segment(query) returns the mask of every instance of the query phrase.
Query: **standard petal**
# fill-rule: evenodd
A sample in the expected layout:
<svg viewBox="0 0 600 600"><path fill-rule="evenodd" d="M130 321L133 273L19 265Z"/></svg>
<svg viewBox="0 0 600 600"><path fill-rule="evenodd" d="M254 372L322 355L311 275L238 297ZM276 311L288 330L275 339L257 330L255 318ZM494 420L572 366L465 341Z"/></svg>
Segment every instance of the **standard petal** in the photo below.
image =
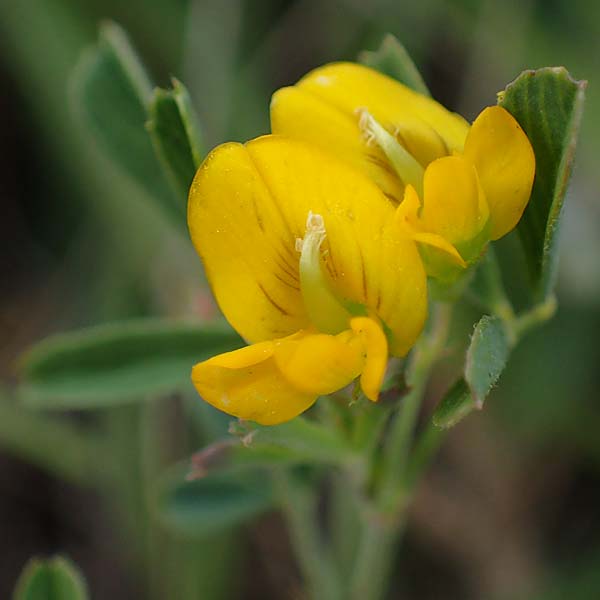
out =
<svg viewBox="0 0 600 600"><path fill-rule="evenodd" d="M332 291L347 305L368 307L378 314L392 332L391 352L406 353L420 332L426 311L426 283L424 270L414 242L393 227L394 208L376 185L358 171L311 145L277 136L265 136L243 145L227 144L214 150L198 171L191 190L188 217L192 239L203 261L217 300L228 320L241 335L253 342L282 337L309 325L298 283L299 254L295 249L297 239L304 236L309 212L322 217L327 232L323 245L324 267Z"/></svg>
<svg viewBox="0 0 600 600"><path fill-rule="evenodd" d="M535 156L528 138L517 122L508 111L498 106L485 108L474 122L465 143L464 154L475 166L489 206L492 225L491 237L495 240L512 230L518 223L529 200L535 172Z"/></svg>
<svg viewBox="0 0 600 600"><path fill-rule="evenodd" d="M263 342L235 351L216 356L193 367L192 380L201 397L216 408L236 417L251 420L264 425L272 425L287 421L307 410L317 400L317 394L304 392L295 387L282 375L273 356L275 349L275 342Z"/></svg>
<svg viewBox="0 0 600 600"><path fill-rule="evenodd" d="M396 134L399 140L424 166L434 159L452 152L462 150L469 126L463 118L448 111L441 105L430 98L419 94L390 78L370 68L354 63L333 63L313 70L299 81L296 87L315 97L343 114L352 117L357 109L366 108L389 131ZM279 124L289 125L288 120L283 121L279 118ZM277 131L288 134L287 130L279 129Z"/></svg>
<svg viewBox="0 0 600 600"><path fill-rule="evenodd" d="M204 264L206 273L220 308L233 327L246 339L253 342L283 337L309 325L301 297L298 270L298 255L294 248L294 242L299 233L298 228L291 229L281 209L282 199L273 197L244 145L229 142L213 150L198 170L191 187L188 206L188 224L192 240Z"/></svg>
<svg viewBox="0 0 600 600"><path fill-rule="evenodd" d="M295 86L280 89L273 95L270 108L272 132L312 143L327 151L332 153L349 164L359 169L375 182L388 197L396 202L401 201L404 185L392 168L382 151L374 144L367 144L358 126L359 115L343 111L301 87Z"/></svg>
<svg viewBox="0 0 600 600"><path fill-rule="evenodd" d="M383 320L391 332L390 346L392 354L405 354L411 347L423 326L426 310L426 275L415 244L408 236L399 234L393 222L394 208L373 182L331 155L321 152L314 146L276 136L266 136L249 143L247 149L273 197L280 198L280 206L295 237L303 237L308 212L322 216L327 235L323 247L326 269L332 291L349 305L360 305L373 311Z"/></svg>

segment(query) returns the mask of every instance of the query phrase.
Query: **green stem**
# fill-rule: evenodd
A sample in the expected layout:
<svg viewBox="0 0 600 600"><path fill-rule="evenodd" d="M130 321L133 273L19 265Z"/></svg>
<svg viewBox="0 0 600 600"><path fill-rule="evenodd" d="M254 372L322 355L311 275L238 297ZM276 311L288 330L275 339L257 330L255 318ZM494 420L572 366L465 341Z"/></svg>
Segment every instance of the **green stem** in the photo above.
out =
<svg viewBox="0 0 600 600"><path fill-rule="evenodd" d="M381 434L389 418L391 409L389 407L377 405L363 397L361 405L354 416L354 426L351 433L352 445L360 455L365 469L370 469L371 463L374 457Z"/></svg>
<svg viewBox="0 0 600 600"><path fill-rule="evenodd" d="M549 320L555 314L557 307L557 301L555 295L551 295L541 303L537 304L527 311L517 316L514 322L514 327L517 339L519 339L531 329Z"/></svg>
<svg viewBox="0 0 600 600"><path fill-rule="evenodd" d="M360 526L361 497L356 488L355 482L351 479L351 475L343 471L334 474L332 481L330 502L331 506L330 512L331 518L330 524L332 547L341 579L346 580L352 573Z"/></svg>
<svg viewBox="0 0 600 600"><path fill-rule="evenodd" d="M499 264L492 247L490 247L478 270L481 283L480 289L484 306L490 313L499 317L504 322L511 346L515 346L525 333L550 319L556 311L557 303L555 296L551 295L520 314L516 314L514 309L506 293Z"/></svg>
<svg viewBox="0 0 600 600"><path fill-rule="evenodd" d="M447 336L451 316L452 304L439 303L435 308L432 318L431 330L417 345L411 361L407 375L407 380L410 390L401 403L400 409L392 422L387 443L385 444L380 488L378 494L378 505L385 511L393 510L396 504L397 491L408 461L410 447L421 404L431 369L444 346Z"/></svg>
<svg viewBox="0 0 600 600"><path fill-rule="evenodd" d="M361 534L355 560L355 567L350 582L350 590L348 598L352 600L378 600L384 596L396 543L401 531L402 523L398 520L385 521L381 516L373 512L363 515Z"/></svg>
<svg viewBox="0 0 600 600"><path fill-rule="evenodd" d="M424 335L414 350L407 377L410 391L402 400L400 409L391 423L388 439L384 449L381 475L371 510L366 510L362 516L362 530L356 557L354 572L350 582L350 597L354 600L377 600L383 596L397 543L403 527L408 498L407 491L404 486L410 448L421 404L430 372L446 341L451 315L451 304L440 303L435 308L429 333Z"/></svg>
<svg viewBox="0 0 600 600"><path fill-rule="evenodd" d="M318 491L309 483L304 484L294 478L292 473L280 471L276 473L276 483L279 489L281 508L287 524L292 544L295 551L308 593L308 597L314 600L342 600L338 575L330 549L325 546L321 537L318 522Z"/></svg>
<svg viewBox="0 0 600 600"><path fill-rule="evenodd" d="M436 426L431 420L416 442L402 482L403 489L408 493L412 492L420 477L428 467L448 433L449 429Z"/></svg>

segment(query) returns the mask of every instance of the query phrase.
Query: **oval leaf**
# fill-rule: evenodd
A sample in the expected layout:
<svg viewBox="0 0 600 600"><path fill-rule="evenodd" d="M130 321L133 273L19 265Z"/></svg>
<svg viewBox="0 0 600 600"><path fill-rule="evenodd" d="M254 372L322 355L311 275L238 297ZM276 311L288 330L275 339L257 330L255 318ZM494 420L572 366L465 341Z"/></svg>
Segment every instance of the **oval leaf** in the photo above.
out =
<svg viewBox="0 0 600 600"><path fill-rule="evenodd" d="M524 248L533 285L535 301L542 302L552 291L555 282L557 236L562 208L573 161L578 131L582 114L586 81L575 81L563 67L556 67L524 72L499 95L498 103L512 114L527 134L534 150L536 161L536 174L531 198L517 229Z"/></svg>
<svg viewBox="0 0 600 600"><path fill-rule="evenodd" d="M71 80L72 96L76 109L110 158L123 168L172 216L183 225L185 221L186 203L177 199L166 180L145 127L147 119L147 108L152 92L152 85L125 32L115 23L107 23L101 28L98 44L84 52L74 71Z"/></svg>
<svg viewBox="0 0 600 600"><path fill-rule="evenodd" d="M55 335L34 346L21 360L21 373L23 384L20 389L22 396L28 404L38 407L55 409L76 408L95 408L142 398L146 395L169 392L187 385L190 379L190 371L194 364L215 354L241 347L243 343L237 334L225 325L204 326L193 322L152 319L144 319L98 326L70 333Z"/></svg>
<svg viewBox="0 0 600 600"><path fill-rule="evenodd" d="M483 316L475 327L467 353L464 371L464 377L459 379L449 390L436 408L432 417L432 421L435 426L445 429L453 427L474 410L482 408L484 400L498 380L506 364L510 351L509 339L502 320L498 317Z"/></svg>
<svg viewBox="0 0 600 600"><path fill-rule="evenodd" d="M17 584L13 598L15 600L86 600L88 596L86 583L78 568L68 559L61 557L56 557L47 560L35 559L30 560L23 571Z"/></svg>
<svg viewBox="0 0 600 600"><path fill-rule="evenodd" d="M495 385L507 362L510 349L509 340L502 320L498 317L483 316L475 327L467 353L465 366L464 377L471 391L474 401L479 409L483 403L491 388Z"/></svg>

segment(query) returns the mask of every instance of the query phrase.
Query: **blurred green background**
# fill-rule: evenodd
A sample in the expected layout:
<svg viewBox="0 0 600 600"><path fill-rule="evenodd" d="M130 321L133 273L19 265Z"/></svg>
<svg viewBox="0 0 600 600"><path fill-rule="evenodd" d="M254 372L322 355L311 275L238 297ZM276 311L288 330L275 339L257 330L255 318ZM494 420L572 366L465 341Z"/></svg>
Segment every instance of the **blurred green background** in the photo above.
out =
<svg viewBox="0 0 600 600"><path fill-rule="evenodd" d="M554 320L522 341L484 411L469 418L452 431L433 470L422 485L412 509L409 530L395 570L392 598L445 598L592 599L600 597L600 213L600 176L595 153L600 150L600 99L595 84L600 43L600 4L589 0L424 0L420 2L341 0L129 0L1 0L0 7L0 108L3 119L0 152L1 335L0 366L7 396L16 380L16 358L30 345L47 334L125 318L154 315L208 319L217 312L202 280L201 266L185 235L149 201L145 191L108 158L78 118L70 78L82 51L96 40L99 21L110 18L124 26L157 85L166 86L174 75L186 84L201 118L207 149L224 140L245 140L267 131L270 94L323 62L355 58L359 50L376 48L385 32L394 33L410 51L436 98L471 119L522 69L564 64L576 78L590 80L574 175L565 208L558 293L560 307ZM94 598L298 598L298 577L282 525L276 515L263 516L251 526L190 540L152 530L145 540L105 495L49 472L27 443L4 437L0 423L0 595L8 598L24 563L32 554L67 553L85 572ZM189 455L195 448L173 443L171 427L181 428L180 404L164 400L150 445L168 449L166 462ZM109 417L115 444L131 443L127 422L137 420L135 405L115 408ZM85 434L106 416L70 413L65 416ZM100 452L89 471L90 480L102 479L104 456ZM147 465L132 460L127 477L143 479ZM444 388L434 382L430 395L432 404ZM508 238L501 249L510 255L516 240ZM512 287L525 285L516 270ZM468 329L469 308L463 314Z"/></svg>

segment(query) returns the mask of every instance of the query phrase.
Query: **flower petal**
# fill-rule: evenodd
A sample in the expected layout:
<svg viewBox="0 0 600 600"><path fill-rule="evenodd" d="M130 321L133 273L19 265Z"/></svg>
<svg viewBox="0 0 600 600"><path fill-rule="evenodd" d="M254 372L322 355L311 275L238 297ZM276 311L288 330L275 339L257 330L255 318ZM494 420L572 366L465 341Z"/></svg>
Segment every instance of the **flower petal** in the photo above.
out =
<svg viewBox="0 0 600 600"><path fill-rule="evenodd" d="M323 245L330 286L337 296L347 302L369 308L383 320L392 333L390 343L391 353L404 355L411 347L423 326L426 310L426 276L416 245L407 235L400 234L393 223L394 207L371 181L333 156L322 152L314 146L276 136L268 136L252 141L247 147L273 196L281 199L282 209L298 232L297 237L302 237L308 211L322 216L327 236Z"/></svg>
<svg viewBox="0 0 600 600"><path fill-rule="evenodd" d="M298 390L282 375L273 356L275 349L275 342L264 342L217 356L194 366L192 373L192 380L198 392L202 398L216 408L239 418L251 420L264 425L272 425L287 421L308 409L317 400L317 394Z"/></svg>
<svg viewBox="0 0 600 600"><path fill-rule="evenodd" d="M279 207L280 202L271 195L245 146L233 142L218 147L208 156L199 169L191 186L188 207L188 223L192 240L203 261L206 273L221 310L234 328L247 340L258 341L282 337L310 325L301 298L298 271L298 256L294 248L294 241L299 231L292 232Z"/></svg>
<svg viewBox="0 0 600 600"><path fill-rule="evenodd" d="M346 117L352 117L357 109L366 108L391 133L397 134L398 139L424 166L434 159L457 150L461 151L468 131L468 123L458 115L450 112L432 99L417 93L396 81L370 68L354 63L333 63L314 70L301 79L295 87L305 92L304 98L311 95ZM320 124L311 125L307 116L304 120L306 127L300 130L295 125L295 119L302 107L301 99L296 98L296 106L287 105L288 97L276 100L272 118L273 132L299 136L305 139L328 146L332 143L331 128L325 128L326 134L320 134Z"/></svg>
<svg viewBox="0 0 600 600"><path fill-rule="evenodd" d="M397 225L405 230L412 239L420 244L427 245L440 251L445 255L445 259L458 266L464 268L467 266L465 262L455 247L439 234L428 232L423 230L423 226L419 218L418 214L421 208L419 197L413 187L409 185L406 188L404 198L402 202L398 207L394 218Z"/></svg>
<svg viewBox="0 0 600 600"><path fill-rule="evenodd" d="M492 228L491 239L498 239L513 229L518 223L530 197L535 171L535 156L528 138L517 122L508 111L498 106L485 108L474 122L465 143L464 155L474 163L489 206Z"/></svg>
<svg viewBox="0 0 600 600"><path fill-rule="evenodd" d="M271 126L273 133L312 143L333 154L364 173L375 182L384 193L396 202L401 200L404 186L380 149L374 144L367 144L358 125L358 116L351 113L346 113L299 86L281 88L273 95L271 103Z"/></svg>
<svg viewBox="0 0 600 600"><path fill-rule="evenodd" d="M283 376L297 389L310 394L324 395L332 393L346 386L360 374L365 362L365 350L361 339L349 330L335 336L324 334L310 334L295 340L282 340L276 343L276 347L274 355L275 361Z"/></svg>
<svg viewBox="0 0 600 600"><path fill-rule="evenodd" d="M489 217L489 211L485 196L478 181L477 174L472 164L460 156L448 156L432 162L425 171L424 184L424 200L420 217L420 221L425 231L435 233L440 235L461 251L461 246L469 246L469 242L477 238L487 225ZM462 257L468 261L474 257L461 252Z"/></svg>
<svg viewBox="0 0 600 600"><path fill-rule="evenodd" d="M397 230L391 217L379 235L373 239L374 247L371 253L365 253L365 263L369 268L366 272L365 278L367 289L371 290L370 301L367 305L384 323L389 339L389 352L395 356L403 356L410 350L421 331L425 322L427 307L427 286L425 270L415 242L406 234Z"/></svg>
<svg viewBox="0 0 600 600"><path fill-rule="evenodd" d="M282 337L309 325L298 284L299 255L295 250L296 239L304 237L308 212L322 216L327 238L322 245L324 265L331 289L341 300L349 304L370 307L392 331L391 352L406 353L422 329L426 308L426 283L424 270L414 242L407 235L399 235L393 224L394 208L373 182L333 156L305 143L276 136L265 136L243 145L227 144L214 150L199 169L191 189L188 218L192 239L203 261L217 300L228 320L240 334L253 342Z"/></svg>
<svg viewBox="0 0 600 600"><path fill-rule="evenodd" d="M365 347L365 363L362 369L361 377L360 381L362 390L366 397L372 401L377 401L386 370L388 359L388 346L386 338L381 327L374 319L367 317L357 317L351 320L351 328L361 339Z"/></svg>
<svg viewBox="0 0 600 600"><path fill-rule="evenodd" d="M367 352L364 336L348 330L336 336L302 331L282 339L257 343L239 350L219 355L196 365L192 372L192 380L202 398L217 408L235 416L265 424L274 424L288 420L298 415L312 405L318 396L332 393L351 383L362 372Z"/></svg>

